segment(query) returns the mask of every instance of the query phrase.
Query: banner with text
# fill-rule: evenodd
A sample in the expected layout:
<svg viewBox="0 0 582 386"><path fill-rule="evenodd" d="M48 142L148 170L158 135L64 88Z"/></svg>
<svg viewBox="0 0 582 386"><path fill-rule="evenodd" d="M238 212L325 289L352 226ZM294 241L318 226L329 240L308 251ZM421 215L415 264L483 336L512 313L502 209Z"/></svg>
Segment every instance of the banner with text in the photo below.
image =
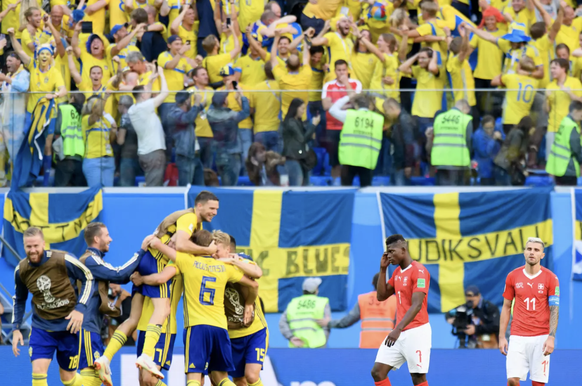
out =
<svg viewBox="0 0 582 386"><path fill-rule="evenodd" d="M220 201L218 214L210 224L204 224L204 228L210 230L219 229L235 237L237 244L237 251L250 255L264 271L260 283L260 295L264 302L267 312L283 312L291 299L302 294L302 282L307 277L322 277L319 296L329 297L331 309L338 312L347 308L347 284L351 235L353 206L355 189L329 190L304 192L263 189L252 190L242 189L213 189ZM192 208L196 196L202 189L198 187L192 187L188 196L188 206Z"/></svg>
<svg viewBox="0 0 582 386"><path fill-rule="evenodd" d="M90 188L82 192L76 193L45 193L33 192L29 193L19 190L10 190L4 202L4 210L3 233L6 242L16 249L21 259L26 257L23 244L23 232L31 226L42 228L46 244L45 249L56 249L66 251L78 257L86 250L86 244L83 237L84 229L88 223L97 220L103 208L102 191L98 188ZM7 248L2 247L2 256L13 266L18 265L18 257L14 256Z"/></svg>
<svg viewBox="0 0 582 386"><path fill-rule="evenodd" d="M428 194L381 194L383 221L386 236L393 234L402 234L407 240L411 257L426 266L431 276L428 304L429 312L445 312L465 303L464 288L469 285L477 285L485 299L501 305L505 277L509 272L525 263L523 254L528 237L539 237L545 242L546 248L542 265L551 268L553 237L549 189L530 189L492 192Z"/></svg>

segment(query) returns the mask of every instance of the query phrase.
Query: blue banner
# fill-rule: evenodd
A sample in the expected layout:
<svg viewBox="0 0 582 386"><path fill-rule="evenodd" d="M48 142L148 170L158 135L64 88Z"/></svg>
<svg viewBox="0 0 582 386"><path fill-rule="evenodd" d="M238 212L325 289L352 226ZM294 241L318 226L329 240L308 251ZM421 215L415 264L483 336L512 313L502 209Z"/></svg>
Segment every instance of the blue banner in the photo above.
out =
<svg viewBox="0 0 582 386"><path fill-rule="evenodd" d="M577 190L573 190L575 205L573 224L574 228L573 262L572 273L573 280L582 281L582 192Z"/></svg>
<svg viewBox="0 0 582 386"><path fill-rule="evenodd" d="M328 297L333 311L345 310L347 306L347 286L353 205L355 190L288 191L265 189L250 190L242 189L213 189L220 201L218 214L210 224L204 224L204 228L210 230L219 229L235 237L237 244L237 251L250 255L262 268L263 276L260 280L261 295L267 312L283 311L291 299L302 294L302 283L305 277L321 277L320 296ZM196 195L203 189L193 186L188 195L188 206L193 207Z"/></svg>
<svg viewBox="0 0 582 386"><path fill-rule="evenodd" d="M7 242L15 248L21 259L26 257L23 244L23 232L31 226L40 227L43 231L46 244L45 249L56 249L66 251L76 256L80 256L86 249L86 244L83 237L85 227L91 222L98 219L103 208L102 191L98 188L91 188L79 193L45 193L33 192L29 193L19 190L10 190L4 203L3 235ZM2 248L2 256L13 266L18 265L18 259L6 248Z"/></svg>
<svg viewBox="0 0 582 386"><path fill-rule="evenodd" d="M385 235L401 234L408 240L410 256L425 265L432 277L428 299L429 312L445 312L465 303L464 288L469 285L478 285L485 299L501 304L505 277L509 272L525 263L523 254L528 237L540 237L546 244L545 257L541 264L551 269L553 237L549 189L530 189L489 192L398 195L394 194L381 194L381 200Z"/></svg>

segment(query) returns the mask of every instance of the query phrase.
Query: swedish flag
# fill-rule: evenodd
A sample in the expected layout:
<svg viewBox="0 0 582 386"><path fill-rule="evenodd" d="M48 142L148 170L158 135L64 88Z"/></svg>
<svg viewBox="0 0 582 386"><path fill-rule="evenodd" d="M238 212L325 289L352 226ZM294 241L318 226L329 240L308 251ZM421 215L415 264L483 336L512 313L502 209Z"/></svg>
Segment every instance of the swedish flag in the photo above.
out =
<svg viewBox="0 0 582 386"><path fill-rule="evenodd" d="M505 277L510 271L524 264L525 243L529 237L540 237L547 246L542 264L551 269L553 237L549 190L543 189L471 193L416 194L410 195L381 194L384 231L386 235L400 233L408 240L410 256L425 265L431 274L431 284L428 299L429 312L445 312L465 303L464 288L472 284L477 285L487 300L501 305Z"/></svg>
<svg viewBox="0 0 582 386"><path fill-rule="evenodd" d="M30 119L30 125L27 129L27 138L22 144L17 154L14 166L11 184L11 189L16 189L32 185L38 176L40 172L43 162L44 149L46 141L46 131L55 120L52 118L55 107L55 100L48 100L43 98L37 103Z"/></svg>
<svg viewBox="0 0 582 386"><path fill-rule="evenodd" d="M91 188L79 193L26 193L20 190L10 190L4 204L4 214L3 231L4 237L9 244L14 247L21 257L26 257L23 245L23 232L31 226L40 227L43 231L47 249L55 249L64 250L77 256L81 255L87 247L83 238L83 231L89 222L97 220L103 208L102 193L99 188ZM2 255L8 262L14 266L18 263L18 259L9 252L6 248L2 248Z"/></svg>
<svg viewBox="0 0 582 386"><path fill-rule="evenodd" d="M238 251L250 255L262 268L263 276L260 280L260 295L264 302L266 312L276 312L284 310L292 298L302 294L302 283L305 277L321 277L320 295L329 298L332 310L344 310L347 305L347 285L353 204L355 190L317 191L304 192L273 190L245 190L213 189L220 201L220 209L211 224L205 224L204 228L210 230L219 229L235 237ZM192 207L196 196L201 189L193 186L189 193L188 206Z"/></svg>

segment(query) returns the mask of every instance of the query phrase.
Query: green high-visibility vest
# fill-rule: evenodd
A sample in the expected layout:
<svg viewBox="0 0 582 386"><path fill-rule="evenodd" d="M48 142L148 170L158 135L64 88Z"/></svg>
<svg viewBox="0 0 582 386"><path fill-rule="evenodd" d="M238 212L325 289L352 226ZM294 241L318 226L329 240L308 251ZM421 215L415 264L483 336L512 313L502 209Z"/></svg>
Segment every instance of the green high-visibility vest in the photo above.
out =
<svg viewBox="0 0 582 386"><path fill-rule="evenodd" d="M459 110L455 108L440 114L435 119L433 130L434 138L431 154L431 164L435 166L451 166L470 167L471 163L470 153L467 145L466 130L467 126L472 120L471 116L463 113Z"/></svg>
<svg viewBox="0 0 582 386"><path fill-rule="evenodd" d="M339 152L338 150L339 160L341 165L346 165L363 167L369 169L375 169L382 143L382 133L384 121L384 117L380 114L367 110L350 110L347 110L347 116L340 135Z"/></svg>
<svg viewBox="0 0 582 386"><path fill-rule="evenodd" d="M580 127L570 116L566 116L560 123L559 129L555 135L555 139L548 157L546 167L546 172L555 176L562 177L566 172L570 160L573 161L576 171L576 176L580 177L580 167L577 159L572 156L570 141L572 130L577 130L580 134Z"/></svg>
<svg viewBox="0 0 582 386"><path fill-rule="evenodd" d="M77 111L72 105L63 104L59 106L62 118L61 125L61 136L63 140L63 152L65 156L78 156L83 157L85 153L85 146L83 136L80 116Z"/></svg>
<svg viewBox="0 0 582 386"><path fill-rule="evenodd" d="M319 297L312 294L307 294L300 297L294 298L289 304L287 308L287 319L290 329L294 336L300 338L304 343L304 348L317 348L326 345L326 338L324 330L316 322L317 319L324 319L325 306L329 303L329 299L324 297ZM288 347L295 347L290 341Z"/></svg>

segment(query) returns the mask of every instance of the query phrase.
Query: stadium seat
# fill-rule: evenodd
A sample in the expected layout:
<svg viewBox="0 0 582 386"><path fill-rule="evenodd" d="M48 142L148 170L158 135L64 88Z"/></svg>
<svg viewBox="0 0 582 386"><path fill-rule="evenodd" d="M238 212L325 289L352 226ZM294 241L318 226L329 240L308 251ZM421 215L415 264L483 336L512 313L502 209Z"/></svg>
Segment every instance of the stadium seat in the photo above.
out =
<svg viewBox="0 0 582 386"><path fill-rule="evenodd" d="M390 186L390 177L384 176L374 176L372 182L372 186Z"/></svg>
<svg viewBox="0 0 582 386"><path fill-rule="evenodd" d="M411 184L414 186L435 186L435 178L433 177L411 177Z"/></svg>
<svg viewBox="0 0 582 386"><path fill-rule="evenodd" d="M242 176L238 178L238 186L254 186L252 182L250 180L248 176Z"/></svg>
<svg viewBox="0 0 582 386"><path fill-rule="evenodd" d="M330 164L329 158L329 154L327 153L326 152L324 159L323 165L324 171L324 175L327 176L331 176L331 170L332 168Z"/></svg>
<svg viewBox="0 0 582 386"><path fill-rule="evenodd" d="M313 176L321 176L324 168L324 160L327 153L325 148L315 147L313 149L317 157L317 165L313 168L311 172Z"/></svg>
<svg viewBox="0 0 582 386"><path fill-rule="evenodd" d="M136 176L135 179L135 186L144 186L145 184L145 176Z"/></svg>
<svg viewBox="0 0 582 386"><path fill-rule="evenodd" d="M552 177L548 175L530 175L526 178L525 182L525 186L540 187L547 186L551 186L555 183L554 182Z"/></svg>
<svg viewBox="0 0 582 386"><path fill-rule="evenodd" d="M310 178L310 182L312 186L319 186L317 187L329 186L333 183L331 177L327 176L311 176Z"/></svg>

